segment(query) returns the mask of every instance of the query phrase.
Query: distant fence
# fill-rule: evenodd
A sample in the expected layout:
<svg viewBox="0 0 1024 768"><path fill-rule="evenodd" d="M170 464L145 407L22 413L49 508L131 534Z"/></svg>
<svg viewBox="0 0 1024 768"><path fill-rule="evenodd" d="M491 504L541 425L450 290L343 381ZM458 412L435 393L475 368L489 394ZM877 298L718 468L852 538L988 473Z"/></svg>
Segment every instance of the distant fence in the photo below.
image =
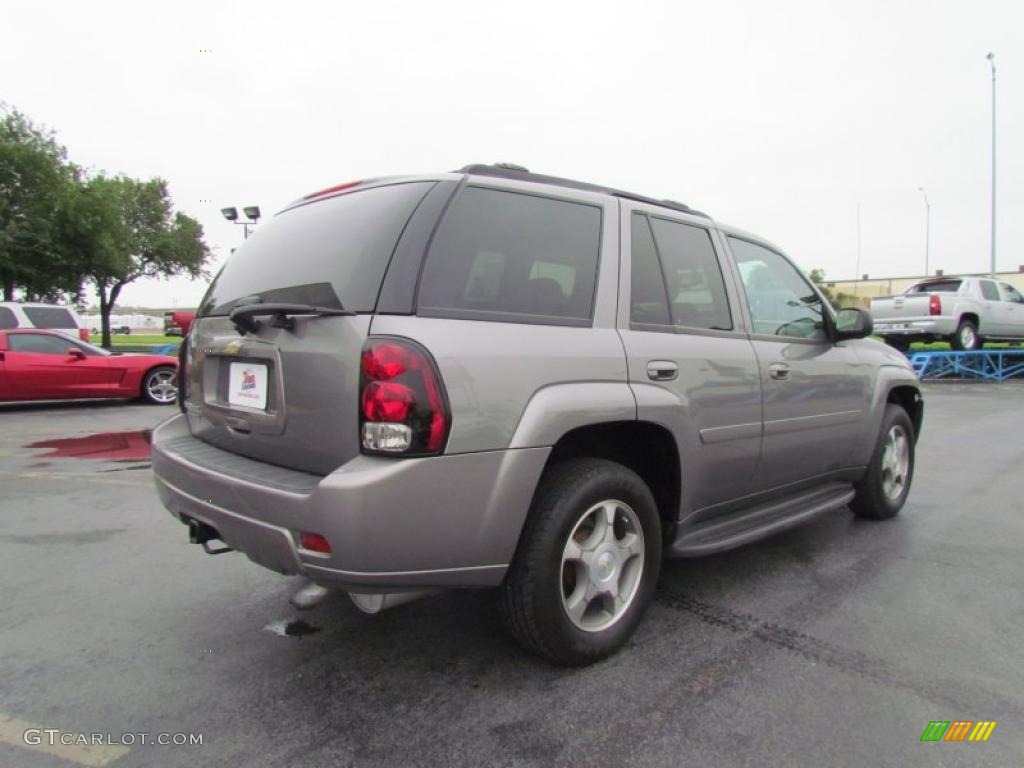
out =
<svg viewBox="0 0 1024 768"><path fill-rule="evenodd" d="M998 349L985 351L926 351L910 352L908 357L919 379L939 379L944 378L977 379L989 381L1002 381L1014 377L1024 377L1024 349Z"/></svg>

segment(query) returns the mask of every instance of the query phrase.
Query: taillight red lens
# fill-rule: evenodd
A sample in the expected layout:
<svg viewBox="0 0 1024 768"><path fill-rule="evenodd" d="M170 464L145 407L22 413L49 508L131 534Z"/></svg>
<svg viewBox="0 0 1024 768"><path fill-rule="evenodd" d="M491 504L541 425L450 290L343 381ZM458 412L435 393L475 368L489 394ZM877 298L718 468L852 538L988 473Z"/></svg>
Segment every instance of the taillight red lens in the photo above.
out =
<svg viewBox="0 0 1024 768"><path fill-rule="evenodd" d="M88 329L84 328L78 328L78 332L80 340L87 342L89 341L89 333Z"/></svg>
<svg viewBox="0 0 1024 768"><path fill-rule="evenodd" d="M321 534L309 532L300 532L300 547L307 550L321 553L330 554L332 550L328 540Z"/></svg>
<svg viewBox="0 0 1024 768"><path fill-rule="evenodd" d="M929 312L931 316L941 315L942 311L941 297L937 295L931 295L929 301Z"/></svg>
<svg viewBox="0 0 1024 768"><path fill-rule="evenodd" d="M361 357L360 430L363 448L366 452L411 455L439 453L443 448L451 421L445 392L438 372L428 352L419 345L409 340L389 338L375 338L367 341Z"/></svg>
<svg viewBox="0 0 1024 768"><path fill-rule="evenodd" d="M367 421L376 422L405 422L415 404L414 393L407 385L391 382L372 381L364 388L362 397L363 415Z"/></svg>

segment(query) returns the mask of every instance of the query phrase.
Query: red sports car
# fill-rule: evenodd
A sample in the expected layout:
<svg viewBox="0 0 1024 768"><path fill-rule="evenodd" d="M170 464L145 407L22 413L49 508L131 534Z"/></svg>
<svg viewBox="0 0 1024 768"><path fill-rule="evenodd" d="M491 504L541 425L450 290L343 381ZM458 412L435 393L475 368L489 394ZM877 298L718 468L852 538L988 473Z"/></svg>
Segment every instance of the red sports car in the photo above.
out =
<svg viewBox="0 0 1024 768"><path fill-rule="evenodd" d="M111 353L103 349L52 331L24 329L0 331L0 401L90 398L138 398L153 404L173 404L177 395L176 377L177 359L171 356L154 354Z"/></svg>

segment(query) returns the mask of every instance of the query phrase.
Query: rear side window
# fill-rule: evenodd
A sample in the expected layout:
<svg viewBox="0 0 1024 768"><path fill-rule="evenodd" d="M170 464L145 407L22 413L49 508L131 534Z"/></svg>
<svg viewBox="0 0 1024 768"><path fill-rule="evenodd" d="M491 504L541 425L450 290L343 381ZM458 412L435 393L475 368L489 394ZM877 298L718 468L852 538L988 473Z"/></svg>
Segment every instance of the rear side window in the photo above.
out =
<svg viewBox="0 0 1024 768"><path fill-rule="evenodd" d="M359 190L285 211L260 227L232 256L215 279L201 305L198 315L222 315L256 295L262 303L277 302L310 304L367 313L374 309L384 273L402 231L416 207L434 183L418 182Z"/></svg>
<svg viewBox="0 0 1024 768"><path fill-rule="evenodd" d="M647 217L641 214L633 213L631 220L631 322L640 325L651 325L670 326L670 322L666 289L653 237Z"/></svg>
<svg viewBox="0 0 1024 768"><path fill-rule="evenodd" d="M731 330L733 326L722 272L708 231L703 228L657 218L650 218L664 275L673 325L694 328L722 330Z"/></svg>
<svg viewBox="0 0 1024 768"><path fill-rule="evenodd" d="M597 206L477 187L467 187L457 198L438 229L425 264L419 288L418 311L420 315L551 324L589 325L592 315L601 230L601 210Z"/></svg>
<svg viewBox="0 0 1024 768"><path fill-rule="evenodd" d="M34 327L52 329L74 329L78 327L72 315L67 309L59 307L36 307L26 306L22 309Z"/></svg>
<svg viewBox="0 0 1024 768"><path fill-rule="evenodd" d="M6 307L0 307L0 330L17 328L19 324L16 316L12 310Z"/></svg>
<svg viewBox="0 0 1024 768"><path fill-rule="evenodd" d="M997 286L993 281L983 280L979 282L984 299L992 301L999 301L1000 297Z"/></svg>

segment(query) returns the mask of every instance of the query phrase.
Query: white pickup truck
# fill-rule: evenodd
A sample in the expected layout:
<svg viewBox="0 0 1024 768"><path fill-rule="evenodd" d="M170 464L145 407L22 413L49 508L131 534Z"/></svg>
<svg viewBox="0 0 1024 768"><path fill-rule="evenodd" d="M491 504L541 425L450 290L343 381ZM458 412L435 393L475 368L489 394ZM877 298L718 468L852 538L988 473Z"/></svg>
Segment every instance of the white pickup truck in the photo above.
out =
<svg viewBox="0 0 1024 768"><path fill-rule="evenodd" d="M905 351L913 341L948 340L954 350L979 350L985 341L1024 341L1024 296L1011 285L991 279L970 277L936 277L914 284L901 295L871 299L870 311L874 322L874 332L892 346Z"/></svg>

